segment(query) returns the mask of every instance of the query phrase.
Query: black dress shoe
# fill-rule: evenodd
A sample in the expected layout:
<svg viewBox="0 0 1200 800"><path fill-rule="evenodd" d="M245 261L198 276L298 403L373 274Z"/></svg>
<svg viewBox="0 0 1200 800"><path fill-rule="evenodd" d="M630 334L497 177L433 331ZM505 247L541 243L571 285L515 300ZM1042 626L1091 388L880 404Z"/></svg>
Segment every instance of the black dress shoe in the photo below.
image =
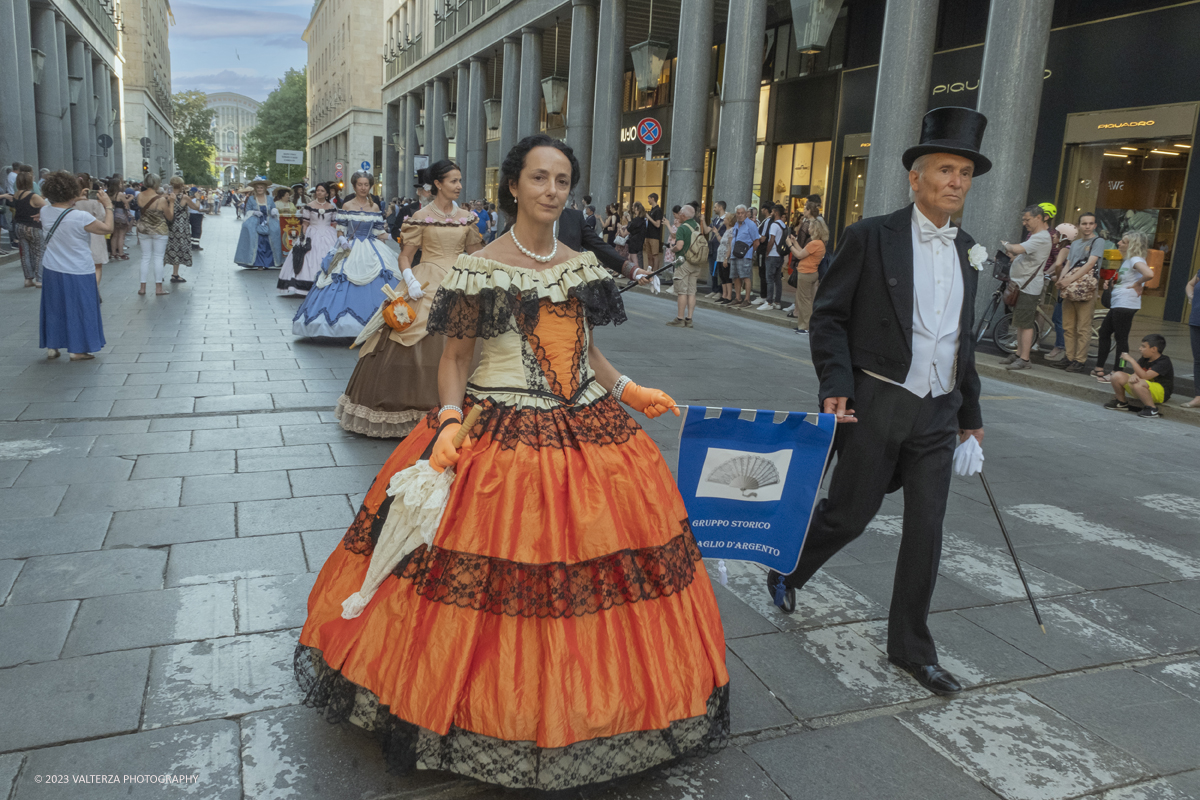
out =
<svg viewBox="0 0 1200 800"><path fill-rule="evenodd" d="M795 590L784 583L784 575L774 570L769 570L767 577L767 587L773 603L785 613L790 614L794 613L796 609Z"/></svg>
<svg viewBox="0 0 1200 800"><path fill-rule="evenodd" d="M918 665L893 656L888 656L889 662L897 666L912 676L918 683L931 692L940 696L950 696L955 695L962 691L963 687L957 678L951 673L937 664L927 665Z"/></svg>

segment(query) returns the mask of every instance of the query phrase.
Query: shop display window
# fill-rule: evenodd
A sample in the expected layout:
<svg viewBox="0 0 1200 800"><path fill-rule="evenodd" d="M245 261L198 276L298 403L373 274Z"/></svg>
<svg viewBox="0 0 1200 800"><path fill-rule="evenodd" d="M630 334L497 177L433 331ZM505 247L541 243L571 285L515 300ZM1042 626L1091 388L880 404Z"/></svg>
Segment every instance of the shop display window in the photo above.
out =
<svg viewBox="0 0 1200 800"><path fill-rule="evenodd" d="M776 145L775 172L771 187L771 200L789 209L789 214L801 211L806 195L817 194L825 200L831 149L831 141L823 142Z"/></svg>
<svg viewBox="0 0 1200 800"><path fill-rule="evenodd" d="M1145 292L1145 297L1162 297L1168 284L1182 199L1192 145L1192 138L1180 138L1068 145L1063 197L1066 201L1064 221L1075 222L1079 214L1093 210L1097 214L1098 234L1115 244L1126 231L1135 230L1148 234L1152 249L1162 252L1161 267L1157 267L1158 255L1151 260L1158 273Z"/></svg>

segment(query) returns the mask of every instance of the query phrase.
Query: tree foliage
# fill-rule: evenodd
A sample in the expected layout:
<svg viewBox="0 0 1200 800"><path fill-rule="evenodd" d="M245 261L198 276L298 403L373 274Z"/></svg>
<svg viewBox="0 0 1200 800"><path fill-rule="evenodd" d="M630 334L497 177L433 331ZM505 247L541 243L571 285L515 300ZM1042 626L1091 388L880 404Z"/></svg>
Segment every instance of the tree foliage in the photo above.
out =
<svg viewBox="0 0 1200 800"><path fill-rule="evenodd" d="M208 108L206 95L202 92L193 90L175 93L172 98L175 134L175 162L185 182L200 185L215 185L210 164L215 154L215 141L212 131L212 124L216 114L215 110Z"/></svg>
<svg viewBox="0 0 1200 800"><path fill-rule="evenodd" d="M297 150L304 153L305 165L291 165L290 173L292 181L297 181L306 174L307 152L307 102L306 69L297 70L289 69L279 83L258 109L256 125L246 136L240 165L255 175L264 175L276 184L288 182L289 166L276 164L276 149Z"/></svg>

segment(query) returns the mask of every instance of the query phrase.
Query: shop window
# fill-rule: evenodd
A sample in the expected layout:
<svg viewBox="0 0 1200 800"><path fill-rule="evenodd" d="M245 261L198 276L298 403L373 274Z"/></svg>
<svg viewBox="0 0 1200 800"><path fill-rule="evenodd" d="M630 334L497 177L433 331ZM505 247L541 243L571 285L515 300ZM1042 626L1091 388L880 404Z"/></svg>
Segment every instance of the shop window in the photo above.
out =
<svg viewBox="0 0 1200 800"><path fill-rule="evenodd" d="M753 186L752 207L759 207L762 201L761 188L764 165L765 151L765 145L760 143L756 146Z"/></svg>
<svg viewBox="0 0 1200 800"><path fill-rule="evenodd" d="M807 194L818 194L825 198L828 178L831 141L781 145L776 146L775 174L771 190L771 201L785 206L792 213L799 211Z"/></svg>
<svg viewBox="0 0 1200 800"><path fill-rule="evenodd" d="M631 71L624 74L622 110L626 112L670 104L673 96L673 81L676 59L672 58L665 63L656 88L644 92L637 90L635 74Z"/></svg>
<svg viewBox="0 0 1200 800"><path fill-rule="evenodd" d="M766 138L767 128L769 115L770 85L760 87L760 93L756 134L756 141L763 142Z"/></svg>
<svg viewBox="0 0 1200 800"><path fill-rule="evenodd" d="M1151 249L1162 253L1161 257L1153 252L1148 260L1156 271L1156 278L1145 291L1143 308L1161 316L1161 299L1168 284L1192 142L1189 138L1073 145L1068 147L1067 167L1064 191L1064 221L1076 222L1079 214L1094 211L1097 216L1097 233L1113 244L1127 231L1141 231L1149 236Z"/></svg>

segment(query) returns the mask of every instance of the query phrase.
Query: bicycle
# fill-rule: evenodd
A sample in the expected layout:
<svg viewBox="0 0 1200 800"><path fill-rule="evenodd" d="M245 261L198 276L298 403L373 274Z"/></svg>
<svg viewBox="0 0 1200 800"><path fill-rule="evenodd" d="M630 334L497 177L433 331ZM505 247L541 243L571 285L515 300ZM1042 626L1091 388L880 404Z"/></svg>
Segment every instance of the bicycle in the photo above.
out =
<svg viewBox="0 0 1200 800"><path fill-rule="evenodd" d="M992 340L996 347L1006 354L1011 354L1017 351L1017 329L1012 326L1012 312L1005 310L992 329ZM1040 347L1055 331L1052 316L1046 312L1043 304L1039 304L1035 315L1034 326L1033 351L1038 351ZM994 293L987 309L981 318L976 330L976 343L981 342L992 320L1001 305L1007 279L1001 283ZM1100 326L1108 312L1107 308L1099 307L1094 310L1088 352L1089 358L1095 358L1098 353L1099 333Z"/></svg>

